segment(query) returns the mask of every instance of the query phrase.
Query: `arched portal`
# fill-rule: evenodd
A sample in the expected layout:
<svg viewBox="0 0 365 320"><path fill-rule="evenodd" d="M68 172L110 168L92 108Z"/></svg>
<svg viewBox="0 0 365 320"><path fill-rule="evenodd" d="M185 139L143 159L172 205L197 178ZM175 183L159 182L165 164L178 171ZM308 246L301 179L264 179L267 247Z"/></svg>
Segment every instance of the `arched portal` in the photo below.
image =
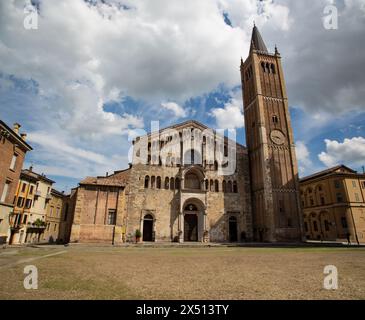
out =
<svg viewBox="0 0 365 320"><path fill-rule="evenodd" d="M184 213L185 211L184 220L184 241L187 242L197 242L198 240L198 208L193 204L188 204L185 208Z"/></svg>
<svg viewBox="0 0 365 320"><path fill-rule="evenodd" d="M152 242L154 241L153 230L154 219L152 215L148 214L144 217L143 222L143 241L146 242Z"/></svg>

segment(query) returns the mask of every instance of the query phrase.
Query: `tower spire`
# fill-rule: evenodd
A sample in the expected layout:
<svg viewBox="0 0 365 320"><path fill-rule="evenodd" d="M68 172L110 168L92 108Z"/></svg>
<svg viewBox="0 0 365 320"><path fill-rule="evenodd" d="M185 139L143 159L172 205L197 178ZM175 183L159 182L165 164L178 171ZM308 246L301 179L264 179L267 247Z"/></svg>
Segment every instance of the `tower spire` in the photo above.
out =
<svg viewBox="0 0 365 320"><path fill-rule="evenodd" d="M268 53L268 50L260 33L258 29L254 23L251 40L251 45L250 52L251 50L255 50L262 51Z"/></svg>

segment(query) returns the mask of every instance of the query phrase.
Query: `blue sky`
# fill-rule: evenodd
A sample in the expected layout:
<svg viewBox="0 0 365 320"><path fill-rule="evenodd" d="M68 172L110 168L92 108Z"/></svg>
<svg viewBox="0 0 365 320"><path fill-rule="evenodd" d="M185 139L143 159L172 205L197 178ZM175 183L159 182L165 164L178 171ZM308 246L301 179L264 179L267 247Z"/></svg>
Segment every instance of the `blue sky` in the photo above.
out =
<svg viewBox="0 0 365 320"><path fill-rule="evenodd" d="M313 1L311 5L294 1L219 0L183 1L170 0L142 1L100 1L66 0L61 3L38 0L37 4L39 12L37 30L26 30L23 25L25 1L0 2L0 93L0 118L9 124L20 122L34 150L27 155L25 166L32 164L37 172L46 174L57 182L56 189L69 191L85 176L102 175L128 166L129 133L137 129L149 131L151 121L159 120L162 127L190 119L197 120L213 128L236 128L239 143L245 144L239 66L241 56L244 60L248 53L253 20L258 26L271 52L276 44L281 51L301 177L342 162L360 172L365 164L365 67L363 63L365 36L365 0L336 1L339 17L338 30L326 30L323 25L324 9L332 2L324 0Z"/></svg>

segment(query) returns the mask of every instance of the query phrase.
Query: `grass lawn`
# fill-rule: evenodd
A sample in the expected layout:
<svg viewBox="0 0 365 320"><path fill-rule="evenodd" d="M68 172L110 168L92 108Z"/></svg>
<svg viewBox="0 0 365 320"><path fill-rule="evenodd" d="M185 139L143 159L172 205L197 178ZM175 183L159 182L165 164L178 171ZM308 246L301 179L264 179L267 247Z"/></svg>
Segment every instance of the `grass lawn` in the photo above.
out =
<svg viewBox="0 0 365 320"><path fill-rule="evenodd" d="M145 248L134 247L128 248L88 246L47 246L36 248L14 248L0 249L0 299L218 299L365 299L365 248L240 248L236 247L186 248ZM23 268L27 265L34 265L38 268L39 278L39 290L25 290L23 286L24 275ZM339 289L330 291L323 289L324 269L328 265L335 265L338 269Z"/></svg>

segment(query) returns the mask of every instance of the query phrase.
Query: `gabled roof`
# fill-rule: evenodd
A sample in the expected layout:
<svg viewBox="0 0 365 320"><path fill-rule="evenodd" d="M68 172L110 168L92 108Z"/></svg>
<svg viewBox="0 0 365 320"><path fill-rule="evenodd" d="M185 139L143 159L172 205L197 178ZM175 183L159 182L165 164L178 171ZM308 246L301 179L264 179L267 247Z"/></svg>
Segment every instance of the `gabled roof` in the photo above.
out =
<svg viewBox="0 0 365 320"><path fill-rule="evenodd" d="M173 125L160 129L159 132L160 134L169 130L177 130L183 127L192 126L199 129L204 130L202 131L209 129L216 133L216 130L207 126L200 122L195 120L187 120L187 121ZM238 146L243 148L246 149L246 147L236 141L234 141ZM152 134L150 133L146 134L148 135L143 135L146 136L151 137ZM229 139L228 138L224 136L222 136L220 137ZM136 137L136 138L140 138L143 136L138 136L140 137Z"/></svg>
<svg viewBox="0 0 365 320"><path fill-rule="evenodd" d="M117 171L113 173L113 174L109 176L87 177L78 184L83 185L90 185L101 186L120 187L125 187L129 179L130 169L126 169L128 170Z"/></svg>
<svg viewBox="0 0 365 320"><path fill-rule="evenodd" d="M312 179L321 177L327 175L336 173L341 174L357 174L357 171L354 170L344 165L339 165L334 167L333 167L316 173L305 177L301 179L300 178L300 182L304 182Z"/></svg>
<svg viewBox="0 0 365 320"><path fill-rule="evenodd" d="M255 24L255 26L253 28L251 40L251 44L250 51L252 50L256 50L268 53L268 50L262 37L258 29Z"/></svg>
<svg viewBox="0 0 365 320"><path fill-rule="evenodd" d="M39 174L34 172L31 170L27 169L23 169L21 172L21 177L26 177L30 178L34 180L41 180L47 183L52 184L56 181L54 181L48 178L43 174Z"/></svg>

